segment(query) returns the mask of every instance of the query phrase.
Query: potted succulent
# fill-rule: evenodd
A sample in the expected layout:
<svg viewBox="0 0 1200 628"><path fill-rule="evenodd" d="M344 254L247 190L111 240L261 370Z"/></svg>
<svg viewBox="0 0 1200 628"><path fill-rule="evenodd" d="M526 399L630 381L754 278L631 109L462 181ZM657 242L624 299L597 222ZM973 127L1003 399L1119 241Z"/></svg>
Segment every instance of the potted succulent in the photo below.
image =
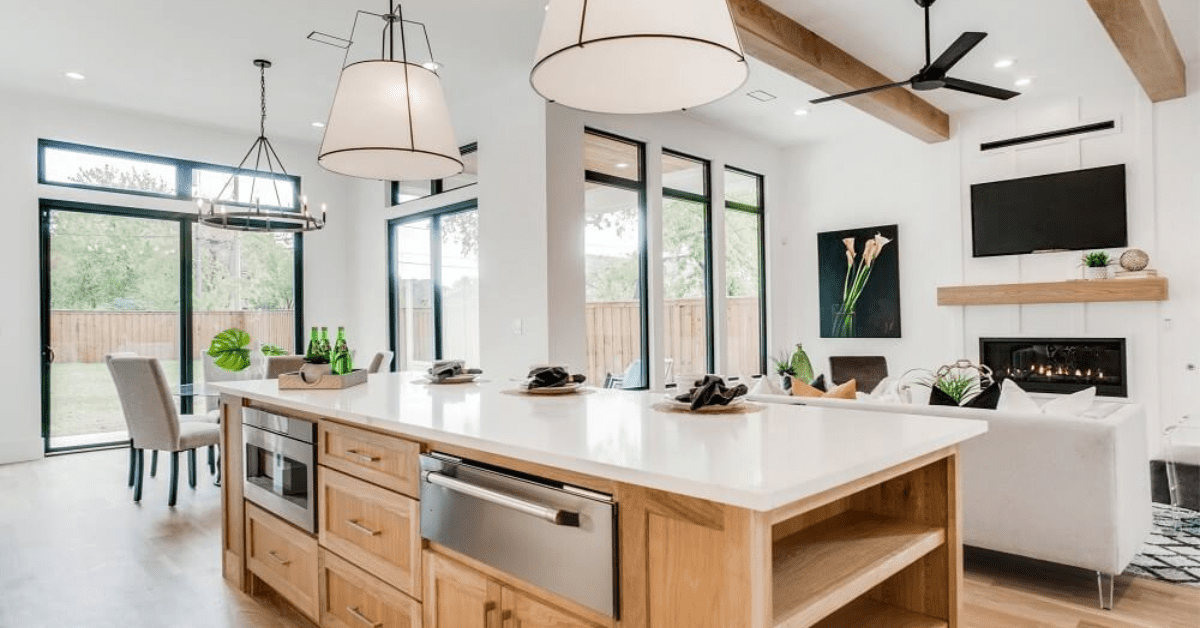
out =
<svg viewBox="0 0 1200 628"><path fill-rule="evenodd" d="M1086 280L1097 280L1108 279L1109 275L1109 266L1112 265L1112 258L1107 252L1101 251L1085 253L1082 258L1083 272L1083 278Z"/></svg>

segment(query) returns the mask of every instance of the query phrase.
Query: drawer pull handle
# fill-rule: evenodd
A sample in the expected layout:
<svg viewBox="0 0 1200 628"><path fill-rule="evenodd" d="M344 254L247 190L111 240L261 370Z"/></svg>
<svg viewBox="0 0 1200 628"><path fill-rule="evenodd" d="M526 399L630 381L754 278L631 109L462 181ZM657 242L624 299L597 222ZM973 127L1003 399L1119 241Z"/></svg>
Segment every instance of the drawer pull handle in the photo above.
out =
<svg viewBox="0 0 1200 628"><path fill-rule="evenodd" d="M370 463L376 463L380 461L380 457L367 454L357 450L350 449L345 451L345 453L360 460L360 461Z"/></svg>
<svg viewBox="0 0 1200 628"><path fill-rule="evenodd" d="M275 560L282 566L286 566L290 565L291 561L281 557L276 551L272 550L268 552L268 556L269 556Z"/></svg>
<svg viewBox="0 0 1200 628"><path fill-rule="evenodd" d="M383 622L375 622L367 617L356 607L347 606L345 610L355 618L366 625L372 628L379 628L383 626Z"/></svg>
<svg viewBox="0 0 1200 628"><path fill-rule="evenodd" d="M431 471L424 474L425 481L448 490L470 496L547 521L555 525L570 527L580 527L580 513L555 508L480 486L437 472Z"/></svg>
<svg viewBox="0 0 1200 628"><path fill-rule="evenodd" d="M369 528L363 525L356 520L350 519L345 519L346 523L361 533L371 536L380 536L381 531Z"/></svg>

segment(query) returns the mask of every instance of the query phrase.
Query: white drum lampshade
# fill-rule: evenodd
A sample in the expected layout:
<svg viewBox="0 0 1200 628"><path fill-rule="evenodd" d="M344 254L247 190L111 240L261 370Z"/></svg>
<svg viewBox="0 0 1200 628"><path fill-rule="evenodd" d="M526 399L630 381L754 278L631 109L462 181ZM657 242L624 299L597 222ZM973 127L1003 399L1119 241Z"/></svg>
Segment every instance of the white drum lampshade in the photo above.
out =
<svg viewBox="0 0 1200 628"><path fill-rule="evenodd" d="M534 89L546 99L573 108L604 113L641 114L680 110L716 101L738 89L748 77L748 69L727 0L550 0L531 78Z"/></svg>
<svg viewBox="0 0 1200 628"><path fill-rule="evenodd" d="M440 179L461 173L464 168L439 77L435 72L416 64L384 59L358 62L343 68L326 127L318 161L322 167L339 174L369 179L407 181Z"/></svg>

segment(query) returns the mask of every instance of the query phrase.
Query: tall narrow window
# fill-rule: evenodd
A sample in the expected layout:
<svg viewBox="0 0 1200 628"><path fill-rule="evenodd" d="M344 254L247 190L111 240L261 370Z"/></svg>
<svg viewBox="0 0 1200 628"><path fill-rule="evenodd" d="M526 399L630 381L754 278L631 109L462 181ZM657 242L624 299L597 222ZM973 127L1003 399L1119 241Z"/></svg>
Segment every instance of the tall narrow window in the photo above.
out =
<svg viewBox="0 0 1200 628"><path fill-rule="evenodd" d="M475 201L390 221L389 248L391 287L392 348L395 353L397 370L418 370L428 368L435 359L461 359L473 366L479 364L478 231L478 215Z"/></svg>
<svg viewBox="0 0 1200 628"><path fill-rule="evenodd" d="M690 381L714 370L714 340L711 317L711 223L708 162L664 150L662 161L663 201L662 225L663 237L662 252L664 295L664 352L666 380Z"/></svg>
<svg viewBox="0 0 1200 628"><path fill-rule="evenodd" d="M639 143L594 131L588 130L584 140L585 176L585 244L587 373L590 381L609 386L630 389L646 388L649 382L646 366L648 360L647 315L645 216L646 197L644 147Z"/></svg>
<svg viewBox="0 0 1200 628"><path fill-rule="evenodd" d="M728 168L725 173L725 224L726 312L728 373L748 376L762 374L766 372L765 330L766 326L764 290L765 282L763 177L749 172Z"/></svg>

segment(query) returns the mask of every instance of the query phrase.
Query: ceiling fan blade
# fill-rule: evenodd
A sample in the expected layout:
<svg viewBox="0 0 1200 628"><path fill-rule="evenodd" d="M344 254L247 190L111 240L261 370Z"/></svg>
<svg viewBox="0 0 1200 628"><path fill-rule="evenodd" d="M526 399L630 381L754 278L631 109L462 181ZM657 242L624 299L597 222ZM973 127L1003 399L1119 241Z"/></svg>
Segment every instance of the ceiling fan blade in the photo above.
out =
<svg viewBox="0 0 1200 628"><path fill-rule="evenodd" d="M944 87L947 89L1003 100L1007 100L1020 95L1020 93L1008 90L963 80L946 77Z"/></svg>
<svg viewBox="0 0 1200 628"><path fill-rule="evenodd" d="M825 97L810 101L810 104L819 104L861 95L907 85L911 84L911 79L891 84L882 85Z"/></svg>
<svg viewBox="0 0 1200 628"><path fill-rule="evenodd" d="M943 74L947 72L989 35L987 33L979 32L965 32L931 64L927 70L935 74Z"/></svg>

